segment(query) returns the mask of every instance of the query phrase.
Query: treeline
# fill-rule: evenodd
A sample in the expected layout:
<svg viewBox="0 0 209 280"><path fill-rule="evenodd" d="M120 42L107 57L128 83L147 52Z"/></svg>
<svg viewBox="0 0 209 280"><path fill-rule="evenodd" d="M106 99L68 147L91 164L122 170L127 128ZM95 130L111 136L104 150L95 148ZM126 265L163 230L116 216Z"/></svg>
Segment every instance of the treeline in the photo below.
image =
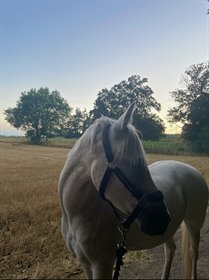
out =
<svg viewBox="0 0 209 280"><path fill-rule="evenodd" d="M209 60L205 63L190 66L185 72L183 79L185 87L184 89L178 89L171 92L171 96L175 102L176 105L168 111L168 118L171 123L179 123L183 124L182 131L182 138L187 141L191 144L194 151L202 153L209 153Z"/></svg>
<svg viewBox="0 0 209 280"><path fill-rule="evenodd" d="M133 124L142 134L144 140L158 140L163 136L165 129L165 124L159 116L161 106L154 97L152 89L149 87L147 78L143 78L137 75L132 76L109 89L103 89L99 92L91 110L89 111L76 108L74 112L67 102L57 90L51 91L47 88L33 89L27 92L23 92L17 102L16 107L5 110L6 120L14 127L25 131L28 138L34 143L39 143L42 138L47 138L57 136L62 136L72 138L79 138L89 126L99 117L105 116L117 119L132 102L136 101L136 111L134 115ZM184 88L175 90L171 92L171 96L175 102L175 106L168 111L168 118L171 123L175 123L179 122L183 124L182 135L183 139L192 143L194 148L200 152L209 153L209 62L193 65L186 69L184 76Z"/></svg>

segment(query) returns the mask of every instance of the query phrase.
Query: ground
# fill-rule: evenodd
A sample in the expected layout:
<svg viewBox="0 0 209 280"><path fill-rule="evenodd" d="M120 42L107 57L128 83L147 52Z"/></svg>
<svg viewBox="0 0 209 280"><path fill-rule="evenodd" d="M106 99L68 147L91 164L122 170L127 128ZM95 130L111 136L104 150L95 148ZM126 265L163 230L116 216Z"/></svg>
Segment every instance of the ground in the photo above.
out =
<svg viewBox="0 0 209 280"><path fill-rule="evenodd" d="M0 141L0 256L0 279L80 279L85 277L79 264L68 251L64 242L61 236L60 227L61 214L57 191L57 182L69 149L63 148L48 147L29 145L13 142L9 143ZM164 261L163 246L150 250L142 252L135 252L129 253L125 255L125 263L122 269L120 279L159 279L161 275ZM197 168L203 175L209 186L209 157L198 156L172 155L160 155L148 154L148 162L151 163L159 160L168 159L175 159L189 164ZM202 279L209 279L209 213L208 211L202 233L198 266L198 277ZM177 250L171 270L171 278L176 279L181 277L180 263L181 263L179 232L176 236L177 244Z"/></svg>
<svg viewBox="0 0 209 280"><path fill-rule="evenodd" d="M164 260L164 253L163 246L160 246L150 250L147 250L145 253L146 257L145 260L136 260L127 264L124 268L121 274L121 278L128 278L135 279L133 278L148 279L160 279L163 268ZM209 248L209 209L208 209L204 225L201 232L201 240L199 249L198 272L198 279L209 279L209 260L208 256ZM182 279L181 262L181 235L179 230L176 234L175 239L177 247L170 274L171 279Z"/></svg>
<svg viewBox="0 0 209 280"><path fill-rule="evenodd" d="M163 270L164 260L164 251L163 246L159 246L149 250L144 251L143 254L136 253L129 253L124 259L124 265L121 270L120 279L160 279ZM197 269L198 279L209 279L209 259L208 255L209 249L209 209L208 209L204 225L201 232L201 238L199 250L199 257ZM182 279L181 262L181 237L180 230L178 230L175 236L175 240L177 247L170 274L170 279ZM81 278L86 277L78 271L77 275L71 276L71 279L76 278Z"/></svg>

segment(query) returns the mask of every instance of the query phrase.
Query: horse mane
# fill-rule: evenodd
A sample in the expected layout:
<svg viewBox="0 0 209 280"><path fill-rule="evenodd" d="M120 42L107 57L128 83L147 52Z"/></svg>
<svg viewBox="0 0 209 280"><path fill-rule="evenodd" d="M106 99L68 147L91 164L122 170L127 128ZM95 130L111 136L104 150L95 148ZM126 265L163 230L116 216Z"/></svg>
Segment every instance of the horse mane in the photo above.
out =
<svg viewBox="0 0 209 280"><path fill-rule="evenodd" d="M91 145L91 149L96 149L97 145L102 139L102 133L105 127L111 125L111 133L114 132L114 140L119 142L120 144L116 146L117 149L114 155L114 162L116 161L119 163L126 161L129 165L146 164L146 156L141 142L137 131L132 124L128 124L125 130L121 130L117 125L117 121L107 117L101 117L94 122L89 128L88 138L85 139Z"/></svg>
<svg viewBox="0 0 209 280"><path fill-rule="evenodd" d="M140 164L144 166L146 163L146 156L140 139L137 131L133 125L132 124L128 124L128 125L124 131L121 131L117 132L117 127L116 130L116 135L119 139L123 139L123 141L120 141L120 145L117 145L117 149L116 156L119 162L123 161L124 160L131 166Z"/></svg>

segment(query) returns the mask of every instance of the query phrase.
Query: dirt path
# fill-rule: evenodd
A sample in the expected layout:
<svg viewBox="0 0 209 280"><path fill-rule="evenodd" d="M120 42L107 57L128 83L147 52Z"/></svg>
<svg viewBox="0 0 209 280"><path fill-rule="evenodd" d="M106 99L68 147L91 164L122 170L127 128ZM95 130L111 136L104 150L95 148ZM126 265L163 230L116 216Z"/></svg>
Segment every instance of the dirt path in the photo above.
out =
<svg viewBox="0 0 209 280"><path fill-rule="evenodd" d="M128 261L124 266L121 272L121 279L160 279L163 268L164 260L164 253L163 246L160 246L153 249L145 251L145 258L136 258ZM201 240L199 250L199 257L197 269L198 279L209 279L209 210L208 208L205 222L203 228L201 232ZM181 239L180 230L176 234L175 239L177 247L175 256L173 262L170 275L170 279L182 279L181 266Z"/></svg>

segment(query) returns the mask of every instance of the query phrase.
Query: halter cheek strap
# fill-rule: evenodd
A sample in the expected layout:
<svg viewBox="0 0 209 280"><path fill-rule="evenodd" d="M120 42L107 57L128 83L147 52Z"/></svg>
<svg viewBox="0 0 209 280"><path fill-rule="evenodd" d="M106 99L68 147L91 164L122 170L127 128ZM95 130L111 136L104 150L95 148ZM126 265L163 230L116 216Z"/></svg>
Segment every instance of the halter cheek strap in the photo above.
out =
<svg viewBox="0 0 209 280"><path fill-rule="evenodd" d="M110 125L106 127L105 127L103 131L103 144L105 155L107 160L107 167L101 182L100 185L99 192L101 197L108 202L109 202L113 209L115 214L116 214L117 218L119 218L121 224L125 231L126 230L127 230L133 222L139 215L140 212L148 206L148 205L147 201L143 198L143 192L140 192L136 191L136 188L130 180L128 180L120 169L116 167L117 168L111 168L108 164L112 162L114 158L113 155L109 141L108 135L108 131L110 127ZM106 199L105 194L106 188L113 173L120 181L125 187L138 201L137 205L136 206L130 215L123 221L120 218L115 208L110 201Z"/></svg>
<svg viewBox="0 0 209 280"><path fill-rule="evenodd" d="M107 167L101 182L100 184L99 193L103 200L106 200L105 195L106 188L109 180L113 172L111 168L107 166Z"/></svg>
<svg viewBox="0 0 209 280"><path fill-rule="evenodd" d="M105 190L109 179L113 172L116 176L121 182L129 191L132 195L138 199L140 199L143 195L143 193L138 191L136 191L136 187L128 180L120 169L116 167L114 168L110 167L109 164L113 162L114 158L110 144L109 140L108 133L110 126L109 124L108 126L104 128L103 133L103 139L102 137L103 142L103 146L105 154L107 161L107 167L104 175L101 182L99 192L103 199L105 199L104 196Z"/></svg>

